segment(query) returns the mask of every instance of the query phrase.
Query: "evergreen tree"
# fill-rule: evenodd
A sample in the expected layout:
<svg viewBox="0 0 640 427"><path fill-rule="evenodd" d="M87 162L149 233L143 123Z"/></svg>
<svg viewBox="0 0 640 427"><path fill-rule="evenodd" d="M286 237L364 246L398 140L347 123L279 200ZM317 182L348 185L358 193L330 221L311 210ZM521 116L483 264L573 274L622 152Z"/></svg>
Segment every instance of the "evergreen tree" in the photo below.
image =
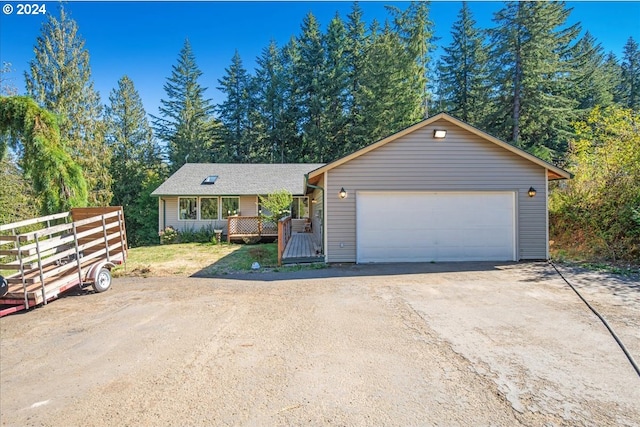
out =
<svg viewBox="0 0 640 427"><path fill-rule="evenodd" d="M3 158L0 155L0 182L3 182L0 186L0 224L5 224L20 221L28 218L32 218L39 215L37 197L28 181L24 176L18 164L17 160L11 154Z"/></svg>
<svg viewBox="0 0 640 427"><path fill-rule="evenodd" d="M89 62L89 54L84 41L78 33L78 27L75 21L68 17L65 11L61 6L59 20L50 14L44 24L34 47L34 58L29 65L29 72L25 73L27 92L39 105L60 117L60 131L64 144L74 160L81 168L86 181L89 194L88 205L108 205L112 197L111 186L112 179L109 173L110 153L104 141L104 125L101 119L102 111L99 94L94 90Z"/></svg>
<svg viewBox="0 0 640 427"><path fill-rule="evenodd" d="M212 117L213 109L210 99L204 98L206 89L199 84L198 80L202 74L196 63L195 56L188 40L186 40L178 56L177 64L172 67L172 73L163 87L168 99L162 99L159 109L160 117L152 116L154 129L158 138L167 144L170 171L174 172L187 162L194 163L207 162L220 158L219 148L216 144L216 124Z"/></svg>
<svg viewBox="0 0 640 427"><path fill-rule="evenodd" d="M547 160L563 155L572 134L571 124L575 117L575 100L571 99L570 87L571 73L574 68L571 50L580 29L578 25L564 27L570 12L562 2L508 2L504 8L496 13L494 20L499 26L491 31L493 45L491 74L495 79L493 84L498 96L493 100L498 109L490 121L490 132Z"/></svg>
<svg viewBox="0 0 640 427"><path fill-rule="evenodd" d="M381 31L375 19L371 26L370 33L371 43L367 50L366 63L362 78L366 96L364 103L364 126L367 132L366 140L370 143L394 133L414 123L419 120L420 100L416 101L415 92L412 92L413 82L407 75L407 62L411 60L399 36L388 23Z"/></svg>
<svg viewBox="0 0 640 427"><path fill-rule="evenodd" d="M223 142L225 149L227 162L247 162L251 158L253 141L249 138L251 98L251 77L243 66L240 54L236 51L232 59L231 67L225 69L225 76L218 80L220 85L218 89L226 95L226 100L217 107L219 117L223 127Z"/></svg>
<svg viewBox="0 0 640 427"><path fill-rule="evenodd" d="M578 102L577 108L582 111L585 112L598 105L605 107L612 103L614 90L613 79L608 71L606 67L604 54L601 45L597 43L594 37L587 31L584 36L575 46L575 53L576 61L574 73L573 89L575 92L574 97Z"/></svg>
<svg viewBox="0 0 640 427"><path fill-rule="evenodd" d="M273 163L282 161L284 145L286 141L283 137L284 92L285 88L283 84L284 73L281 55L276 43L273 39L267 48L264 49L256 61L258 65L255 82L257 82L255 90L256 100L258 136L258 142L260 149L264 154L264 161Z"/></svg>
<svg viewBox="0 0 640 427"><path fill-rule="evenodd" d="M301 116L300 126L302 133L302 145L298 162L327 161L323 157L326 151L326 140L324 130L324 114L326 106L326 99L324 95L324 86L326 82L326 72L325 53L319 24L312 13L308 13L303 20L301 34L297 39L297 61L293 63L297 89L297 99L299 103Z"/></svg>
<svg viewBox="0 0 640 427"><path fill-rule="evenodd" d="M434 49L434 24L429 18L429 7L427 2L421 1L417 2L413 1L404 12L393 6L388 7L394 18L395 29L401 39L406 50L406 58L404 76L410 83L409 89L413 99L409 99L411 104L405 105L408 115L407 122L412 123L428 116L429 92L429 83L428 79L430 68L430 55Z"/></svg>
<svg viewBox="0 0 640 427"><path fill-rule="evenodd" d="M444 49L445 54L442 58L442 64L439 70L440 89L442 96L441 101L444 109L456 117L475 126L483 126L487 116L489 116L488 59L482 32L476 28L476 23L466 2L463 2L457 21L453 24L452 37L452 43Z"/></svg>
<svg viewBox="0 0 640 427"><path fill-rule="evenodd" d="M618 91L619 93L618 98L623 107L632 109L637 111L640 110L640 48L638 44L634 39L630 37L623 48L623 56L621 66L621 79Z"/></svg>
<svg viewBox="0 0 640 427"><path fill-rule="evenodd" d="M282 110L278 140L282 142L280 156L280 161L284 163L288 162L295 163L304 161L304 151L301 125L303 114L301 98L302 89L299 85L299 79L296 73L297 67L301 60L299 46L296 38L292 37L289 42L283 49L281 54L282 74L281 74L283 91L282 95L284 102Z"/></svg>
<svg viewBox="0 0 640 427"><path fill-rule="evenodd" d="M123 206L129 243L132 247L155 242L158 237L154 235L153 240L148 240L149 228L155 233L157 226L157 222L147 222L145 211L150 210L157 210L157 201L141 207L140 199L149 173L159 175L164 174L158 148L154 143L152 132L140 97L132 80L124 75L118 82L118 87L112 90L109 98L110 104L106 109L106 140L113 154L110 170L111 174L114 178L112 205Z"/></svg>
<svg viewBox="0 0 640 427"><path fill-rule="evenodd" d="M365 126L365 111L366 89L363 83L363 76L365 71L368 46L369 42L362 11L358 3L354 2L346 24L347 38L347 45L345 53L347 64L348 93L347 102L347 128L346 145L343 151L346 154L357 150L370 143L368 132Z"/></svg>
<svg viewBox="0 0 640 427"><path fill-rule="evenodd" d="M349 148L346 144L347 130L347 102L349 86L347 60L347 37L345 25L337 14L330 22L324 40L326 56L326 63L324 93L325 116L323 131L326 143L321 154L322 161L332 161L348 153Z"/></svg>

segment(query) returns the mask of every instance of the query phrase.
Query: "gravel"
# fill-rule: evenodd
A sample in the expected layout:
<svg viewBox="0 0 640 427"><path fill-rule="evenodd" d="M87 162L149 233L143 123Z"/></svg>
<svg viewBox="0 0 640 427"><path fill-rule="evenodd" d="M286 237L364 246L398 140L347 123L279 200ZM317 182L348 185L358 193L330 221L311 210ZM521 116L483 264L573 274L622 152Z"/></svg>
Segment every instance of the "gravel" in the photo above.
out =
<svg viewBox="0 0 640 427"><path fill-rule="evenodd" d="M0 422L2 426L120 426L299 425L580 426L640 426L640 379L606 329L546 263L440 263L436 264L351 265L287 273L259 273L211 278L116 278L110 291L100 294L77 292L29 312L0 319ZM564 268L563 273L608 320L636 359L640 362L640 285L637 281Z"/></svg>

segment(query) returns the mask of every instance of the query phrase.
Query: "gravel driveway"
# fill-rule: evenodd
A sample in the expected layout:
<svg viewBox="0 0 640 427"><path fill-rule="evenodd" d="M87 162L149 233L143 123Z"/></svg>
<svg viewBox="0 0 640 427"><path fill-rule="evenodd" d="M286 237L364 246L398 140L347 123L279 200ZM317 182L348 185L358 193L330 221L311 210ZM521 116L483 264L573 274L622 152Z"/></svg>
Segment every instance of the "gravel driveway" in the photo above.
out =
<svg viewBox="0 0 640 427"><path fill-rule="evenodd" d="M71 295L28 313L0 319L0 418L2 426L106 426L317 425L562 426L640 426L640 380L614 340L599 321L546 263L440 263L413 265L342 266L291 273L261 273L221 278L116 278L111 290L103 294ZM584 292L584 296L607 318L636 360L640 362L640 285L637 281L564 269L566 276Z"/></svg>

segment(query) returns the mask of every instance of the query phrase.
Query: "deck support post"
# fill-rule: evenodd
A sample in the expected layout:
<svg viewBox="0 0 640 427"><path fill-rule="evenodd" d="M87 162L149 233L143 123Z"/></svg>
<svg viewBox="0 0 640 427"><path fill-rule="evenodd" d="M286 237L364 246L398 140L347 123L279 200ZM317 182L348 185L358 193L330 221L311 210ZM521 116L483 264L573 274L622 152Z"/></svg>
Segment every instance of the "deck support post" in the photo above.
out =
<svg viewBox="0 0 640 427"><path fill-rule="evenodd" d="M45 305L47 304L46 295L45 283L42 263L42 259L41 255L38 235L35 235L36 253L37 253L39 272L41 284L41 290L42 294L43 302Z"/></svg>

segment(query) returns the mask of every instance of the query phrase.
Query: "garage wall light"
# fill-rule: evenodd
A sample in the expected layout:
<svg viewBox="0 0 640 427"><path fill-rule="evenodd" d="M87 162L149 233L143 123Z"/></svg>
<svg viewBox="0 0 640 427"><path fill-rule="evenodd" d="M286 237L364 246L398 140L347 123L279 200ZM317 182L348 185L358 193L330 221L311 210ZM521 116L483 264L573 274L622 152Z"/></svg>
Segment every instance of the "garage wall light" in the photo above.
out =
<svg viewBox="0 0 640 427"><path fill-rule="evenodd" d="M537 191L532 187L530 187L528 191L528 196L530 197L534 197L536 195Z"/></svg>
<svg viewBox="0 0 640 427"><path fill-rule="evenodd" d="M435 129L434 132L433 137L437 139L443 139L446 137L447 131L445 130L439 129Z"/></svg>
<svg viewBox="0 0 640 427"><path fill-rule="evenodd" d="M338 194L338 195L340 199L346 199L348 195L347 191L346 191L343 186Z"/></svg>

